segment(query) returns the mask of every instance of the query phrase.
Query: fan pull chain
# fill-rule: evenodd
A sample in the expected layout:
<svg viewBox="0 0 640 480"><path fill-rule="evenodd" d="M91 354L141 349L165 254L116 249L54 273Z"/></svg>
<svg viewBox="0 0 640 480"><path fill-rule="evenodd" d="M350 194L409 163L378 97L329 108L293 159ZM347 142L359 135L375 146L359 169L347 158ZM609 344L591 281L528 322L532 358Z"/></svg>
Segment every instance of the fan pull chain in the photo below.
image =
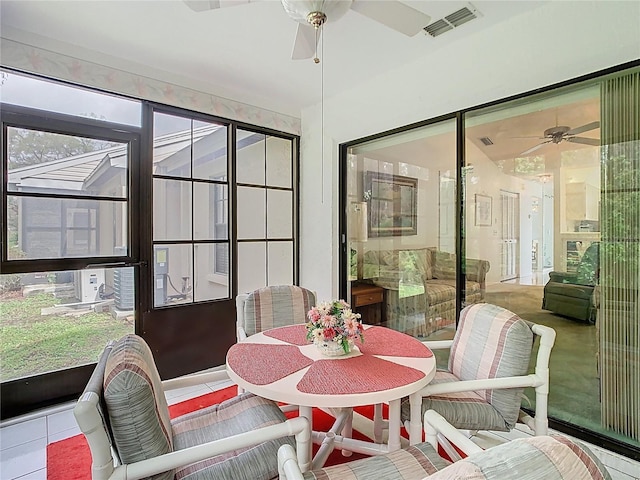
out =
<svg viewBox="0 0 640 480"><path fill-rule="evenodd" d="M318 57L318 50L319 32L319 28L317 25L315 28L315 55L313 60L317 65L320 61L320 59Z"/></svg>
<svg viewBox="0 0 640 480"><path fill-rule="evenodd" d="M324 152L324 125L325 121L324 116L324 61L321 66L321 204L325 205L324 204L324 163L325 159ZM323 39L321 47L323 58L324 56L324 37ZM317 42L316 44L316 52L317 50Z"/></svg>

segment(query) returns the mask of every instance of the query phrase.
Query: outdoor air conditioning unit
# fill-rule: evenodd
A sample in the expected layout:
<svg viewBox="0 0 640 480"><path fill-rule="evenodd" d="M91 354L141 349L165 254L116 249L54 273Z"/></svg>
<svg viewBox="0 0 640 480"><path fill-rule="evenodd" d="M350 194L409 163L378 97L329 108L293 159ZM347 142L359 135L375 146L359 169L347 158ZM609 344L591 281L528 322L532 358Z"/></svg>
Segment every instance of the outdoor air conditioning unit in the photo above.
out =
<svg viewBox="0 0 640 480"><path fill-rule="evenodd" d="M130 311L134 310L135 291L134 288L134 267L122 267L113 270L113 285L115 308L120 311ZM114 247L114 253L118 255L127 255L127 247L122 246Z"/></svg>
<svg viewBox="0 0 640 480"><path fill-rule="evenodd" d="M75 272L74 284L75 288L75 295L81 303L88 303L100 301L99 292L100 288L105 282L105 273L104 269L86 269Z"/></svg>

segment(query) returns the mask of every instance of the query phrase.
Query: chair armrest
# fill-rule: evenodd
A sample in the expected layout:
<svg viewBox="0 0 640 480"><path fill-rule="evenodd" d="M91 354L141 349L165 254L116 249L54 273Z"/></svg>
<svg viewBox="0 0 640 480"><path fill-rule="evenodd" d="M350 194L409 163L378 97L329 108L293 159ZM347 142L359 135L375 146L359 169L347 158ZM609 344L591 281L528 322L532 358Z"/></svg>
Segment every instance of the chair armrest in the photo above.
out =
<svg viewBox="0 0 640 480"><path fill-rule="evenodd" d="M482 448L477 445L473 442L460 431L447 422L446 419L434 410L427 410L424 415L424 427L426 439L437 451L438 445L437 435L440 435L467 455L477 452L482 451Z"/></svg>
<svg viewBox="0 0 640 480"><path fill-rule="evenodd" d="M469 281L474 281L480 284L480 289L484 292L486 288L486 276L490 268L490 262L486 260L475 259L467 258L465 264L465 269L466 279Z"/></svg>
<svg viewBox="0 0 640 480"><path fill-rule="evenodd" d="M431 350L437 350L450 348L453 344L453 340L441 340L439 341L427 341L421 342Z"/></svg>
<svg viewBox="0 0 640 480"><path fill-rule="evenodd" d="M427 439L437 452L438 446L437 439L439 435L447 441L454 445L467 455L481 451L483 449L474 443L461 432L448 423L442 416L433 410L428 410L424 416L425 433ZM297 462L295 450L289 445L282 445L278 451L278 469L281 480L303 480L303 474Z"/></svg>
<svg viewBox="0 0 640 480"><path fill-rule="evenodd" d="M428 385L419 391L422 396L440 395L440 394L491 389L503 389L527 387L534 387L542 384L543 380L538 376L534 374L530 374L525 376L520 376L497 378L449 382L440 383Z"/></svg>
<svg viewBox="0 0 640 480"><path fill-rule="evenodd" d="M186 387L205 384L206 383L210 383L230 380L226 370L219 370L217 371L213 371L188 375L162 381L162 387L165 392L169 390Z"/></svg>
<svg viewBox="0 0 640 480"><path fill-rule="evenodd" d="M301 470L308 469L310 461L308 454L310 438L310 426L308 420L303 417L297 417L278 424L269 426L222 439L216 440L200 445L169 453L138 462L116 467L111 478L116 479L137 480L209 458L238 449L247 448L269 440L295 435L298 455L297 461L302 464Z"/></svg>

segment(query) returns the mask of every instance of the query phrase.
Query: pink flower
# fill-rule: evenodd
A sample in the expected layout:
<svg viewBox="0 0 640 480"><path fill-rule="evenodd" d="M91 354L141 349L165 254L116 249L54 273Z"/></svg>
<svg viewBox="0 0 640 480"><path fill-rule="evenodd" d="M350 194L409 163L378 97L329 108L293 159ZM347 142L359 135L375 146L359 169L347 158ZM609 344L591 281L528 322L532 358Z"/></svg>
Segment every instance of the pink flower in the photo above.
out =
<svg viewBox="0 0 640 480"><path fill-rule="evenodd" d="M358 333L360 324L355 318L350 317L345 319L344 325L346 330L350 337L354 336Z"/></svg>
<svg viewBox="0 0 640 480"><path fill-rule="evenodd" d="M325 340L331 340L336 336L336 332L334 328L329 327L324 329L323 332Z"/></svg>
<svg viewBox="0 0 640 480"><path fill-rule="evenodd" d="M336 317L331 315L324 315L320 320L321 325L325 327L332 327L337 326L338 322Z"/></svg>

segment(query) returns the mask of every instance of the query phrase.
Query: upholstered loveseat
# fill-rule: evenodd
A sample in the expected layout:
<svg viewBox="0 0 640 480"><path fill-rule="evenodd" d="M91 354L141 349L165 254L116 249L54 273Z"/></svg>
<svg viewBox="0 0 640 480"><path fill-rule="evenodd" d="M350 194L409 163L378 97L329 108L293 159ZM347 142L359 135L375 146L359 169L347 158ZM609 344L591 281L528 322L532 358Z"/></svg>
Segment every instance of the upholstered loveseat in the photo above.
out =
<svg viewBox="0 0 640 480"><path fill-rule="evenodd" d="M426 336L442 328L455 322L456 291L455 255L438 250L434 247L416 249L374 250L365 252L363 259L363 275L364 279L385 289L385 311L388 327L416 336ZM468 258L465 263L466 275L466 305L484 301L485 281L490 265L488 261Z"/></svg>

